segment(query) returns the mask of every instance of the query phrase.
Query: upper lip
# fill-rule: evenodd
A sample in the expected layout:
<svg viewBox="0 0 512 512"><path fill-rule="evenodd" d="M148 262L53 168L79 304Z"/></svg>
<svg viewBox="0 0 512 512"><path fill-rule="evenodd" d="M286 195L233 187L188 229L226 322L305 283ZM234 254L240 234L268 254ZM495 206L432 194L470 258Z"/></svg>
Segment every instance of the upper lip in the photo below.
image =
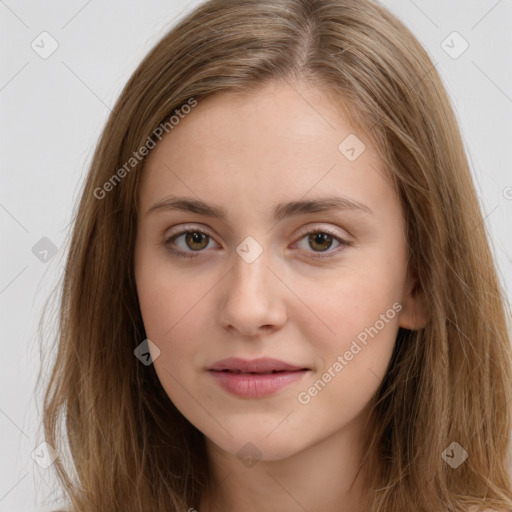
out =
<svg viewBox="0 0 512 512"><path fill-rule="evenodd" d="M242 372L247 373L265 373L275 371L287 371L308 370L304 367L295 365L276 359L265 357L249 360L238 358L229 358L218 361L211 366L208 370L220 371L225 370Z"/></svg>

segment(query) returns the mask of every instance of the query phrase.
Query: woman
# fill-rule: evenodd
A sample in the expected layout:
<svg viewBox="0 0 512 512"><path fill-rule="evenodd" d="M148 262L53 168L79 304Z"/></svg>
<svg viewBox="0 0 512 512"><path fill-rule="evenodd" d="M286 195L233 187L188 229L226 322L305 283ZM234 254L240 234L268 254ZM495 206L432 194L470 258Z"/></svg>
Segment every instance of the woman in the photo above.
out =
<svg viewBox="0 0 512 512"><path fill-rule="evenodd" d="M424 511L512 509L512 491L509 473L511 354L504 304L461 137L447 94L429 57L409 30L383 7L368 0L210 0L191 12L158 43L131 77L114 108L95 153L75 219L62 296L58 353L45 399L44 422L46 440L61 453L69 446L70 466L61 458L54 463L73 511L248 510Z"/></svg>

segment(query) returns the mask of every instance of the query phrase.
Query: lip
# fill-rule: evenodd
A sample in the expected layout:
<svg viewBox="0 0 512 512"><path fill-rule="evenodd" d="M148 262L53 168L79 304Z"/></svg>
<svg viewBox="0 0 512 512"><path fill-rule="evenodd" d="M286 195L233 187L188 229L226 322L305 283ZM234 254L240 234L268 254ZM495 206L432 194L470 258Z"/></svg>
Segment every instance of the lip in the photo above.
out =
<svg viewBox="0 0 512 512"><path fill-rule="evenodd" d="M300 380L310 369L270 358L261 358L250 360L235 358L229 358L214 363L208 370L217 383L226 391L236 396L244 398L258 398L272 395L284 387Z"/></svg>
<svg viewBox="0 0 512 512"><path fill-rule="evenodd" d="M229 358L218 361L211 366L209 370L219 371L226 370L243 372L266 373L273 371L291 371L307 369L308 368L295 365L276 359L264 357L250 360L238 358Z"/></svg>

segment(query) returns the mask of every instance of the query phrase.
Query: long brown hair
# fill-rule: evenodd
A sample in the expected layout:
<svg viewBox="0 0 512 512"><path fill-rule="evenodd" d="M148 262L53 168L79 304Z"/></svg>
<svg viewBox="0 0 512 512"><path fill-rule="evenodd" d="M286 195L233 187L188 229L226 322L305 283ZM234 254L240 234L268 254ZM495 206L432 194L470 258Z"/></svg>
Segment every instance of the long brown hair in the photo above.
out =
<svg viewBox="0 0 512 512"><path fill-rule="evenodd" d="M366 432L368 487L364 511L381 512L466 510L471 505L506 510L512 509L512 488L507 466L510 447L512 363L505 302L491 254L483 220L456 118L435 66L411 32L381 5L370 0L209 0L179 21L145 58L122 91L97 146L75 216L60 300L57 351L44 399L44 438L61 456L53 463L73 512L178 511L196 507L208 481L209 470L203 435L178 412L163 390L152 365L146 367L134 355L134 349L146 338L135 288L133 265L138 193L145 160L139 154L142 147L153 147L159 140L157 128L163 124L171 131L170 116L185 105L221 91L251 92L271 81L309 80L334 96L376 143L398 190L406 219L410 269L427 304L429 319L426 328L415 331L400 330L387 374L373 400L371 428ZM452 449L467 451L467 459L456 468L446 462Z"/></svg>

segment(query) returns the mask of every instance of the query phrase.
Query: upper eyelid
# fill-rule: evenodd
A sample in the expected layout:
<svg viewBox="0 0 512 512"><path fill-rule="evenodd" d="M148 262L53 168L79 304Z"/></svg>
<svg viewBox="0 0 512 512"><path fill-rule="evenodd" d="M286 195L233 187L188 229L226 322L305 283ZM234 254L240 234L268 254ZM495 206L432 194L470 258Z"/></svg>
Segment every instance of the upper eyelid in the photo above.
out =
<svg viewBox="0 0 512 512"><path fill-rule="evenodd" d="M212 238L215 237L209 233L209 229L204 227L199 224L181 224L175 229L177 230L167 234L167 229L165 236L166 239L179 235L184 234L188 231L192 231L195 230L199 232L206 234ZM300 234L303 235L308 234L308 232L313 231L324 232L340 239L345 240L351 236L344 229L343 231L348 234L346 235L335 233L336 229L329 227L316 226L308 225L300 230Z"/></svg>
<svg viewBox="0 0 512 512"><path fill-rule="evenodd" d="M184 225L179 225L179 227L176 227L175 231L169 231L175 228L170 228L165 232L164 237L166 239L172 238L186 233L192 231L196 231L201 232L207 235L211 238L214 238L214 236L210 234L209 229L205 228L200 225L190 224L186 224Z"/></svg>

